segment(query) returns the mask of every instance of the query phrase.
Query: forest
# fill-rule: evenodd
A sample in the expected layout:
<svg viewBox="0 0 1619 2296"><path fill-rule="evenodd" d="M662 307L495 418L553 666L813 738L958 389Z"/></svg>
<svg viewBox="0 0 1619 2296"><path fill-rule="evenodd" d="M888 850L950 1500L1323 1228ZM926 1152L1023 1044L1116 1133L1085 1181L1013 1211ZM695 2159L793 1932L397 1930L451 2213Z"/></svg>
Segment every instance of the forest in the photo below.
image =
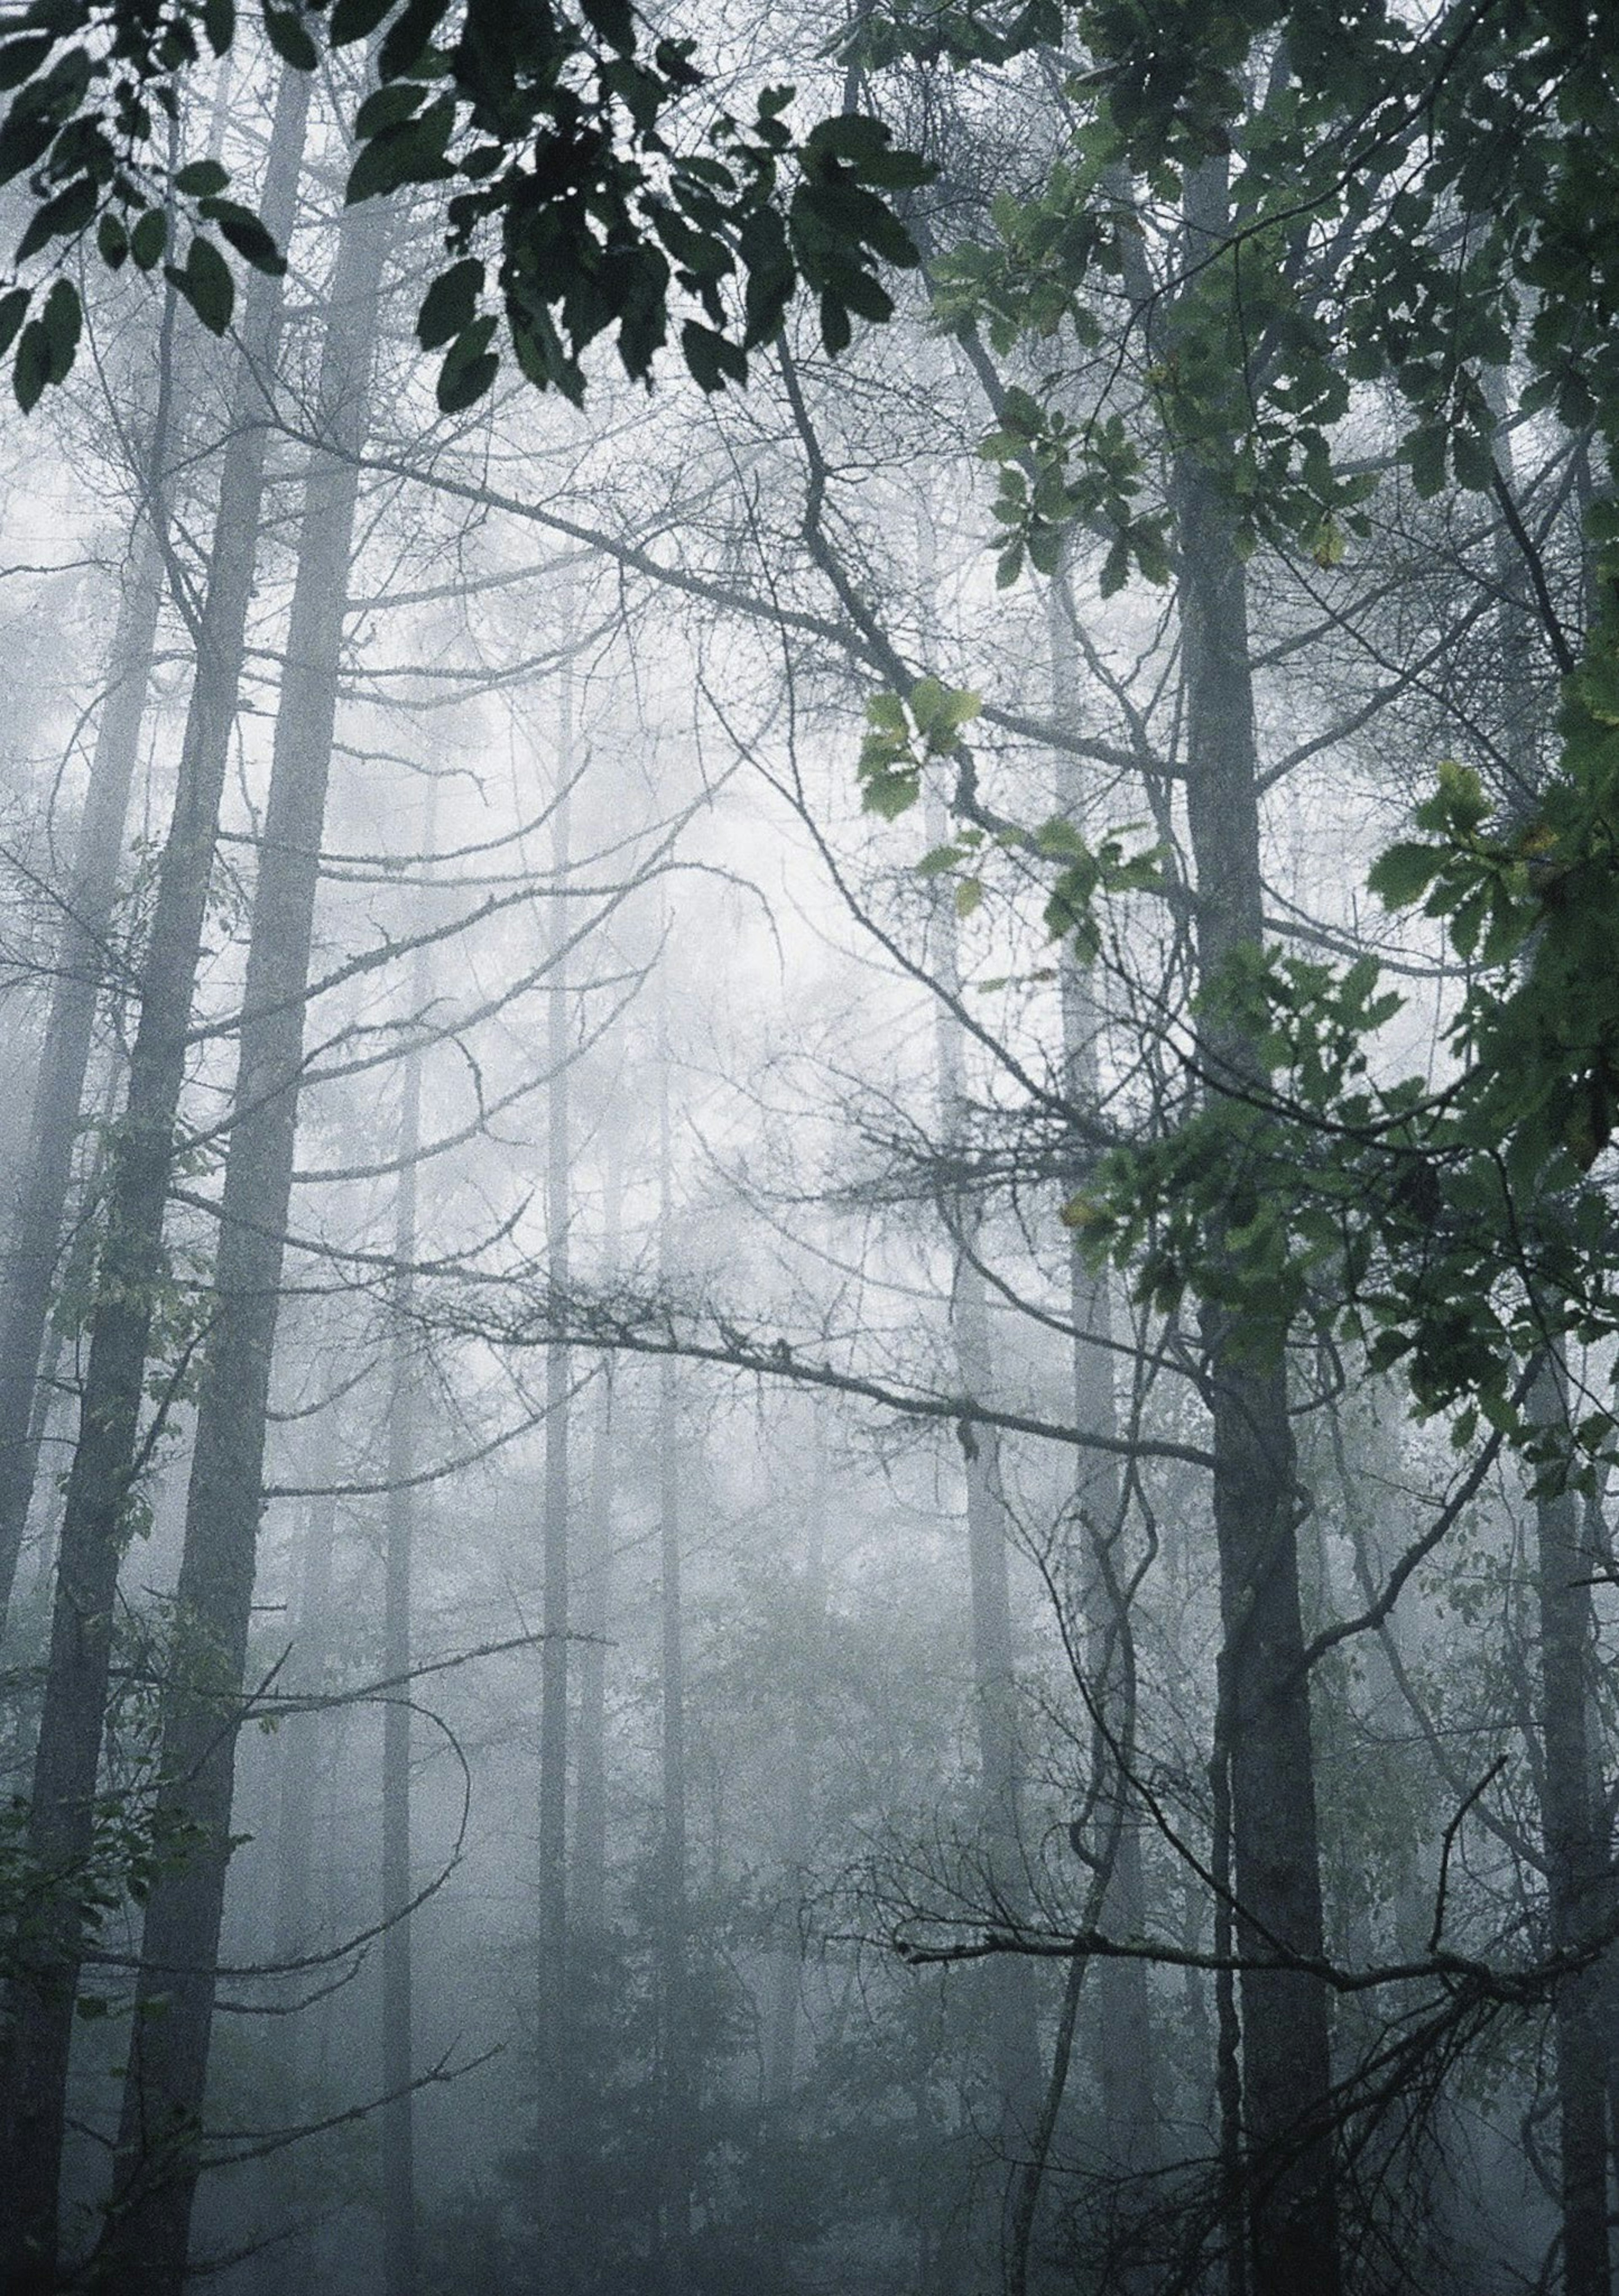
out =
<svg viewBox="0 0 1619 2296"><path fill-rule="evenodd" d="M0 2289L37 2296L1612 2296L1619 2169L1619 18L1593 0L851 0L840 11L579 0L6 0L0 7L0 618L10 698L0 735Z"/></svg>

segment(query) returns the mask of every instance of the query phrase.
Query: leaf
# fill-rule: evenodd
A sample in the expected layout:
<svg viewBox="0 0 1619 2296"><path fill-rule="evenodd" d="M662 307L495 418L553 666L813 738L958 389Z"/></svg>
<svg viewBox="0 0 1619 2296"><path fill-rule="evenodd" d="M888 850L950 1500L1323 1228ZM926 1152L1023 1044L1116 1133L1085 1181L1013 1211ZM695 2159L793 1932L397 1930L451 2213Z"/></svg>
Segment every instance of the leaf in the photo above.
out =
<svg viewBox="0 0 1619 2296"><path fill-rule="evenodd" d="M46 60L56 42L55 33L46 32L21 36L0 44L0 90L9 90L21 85Z"/></svg>
<svg viewBox="0 0 1619 2296"><path fill-rule="evenodd" d="M78 289L65 278L59 277L53 283L42 316L49 353L47 380L53 384L62 384L70 372L77 352L82 322L82 308Z"/></svg>
<svg viewBox="0 0 1619 2296"><path fill-rule="evenodd" d="M219 194L227 189L230 180L229 171L216 160L203 159L184 165L174 176L174 189L183 196L201 198Z"/></svg>
<svg viewBox="0 0 1619 2296"><path fill-rule="evenodd" d="M1445 857L1440 848L1403 841L1386 849L1374 864L1368 879L1368 888L1391 908L1407 906L1424 896L1442 865Z"/></svg>
<svg viewBox="0 0 1619 2296"><path fill-rule="evenodd" d="M745 382L747 375L746 354L721 333L694 322L686 322L681 330L681 351L688 370L705 394L722 390L728 381Z"/></svg>
<svg viewBox="0 0 1619 2296"><path fill-rule="evenodd" d="M487 275L482 261L470 258L456 264L433 280L423 299L416 323L416 338L425 351L439 348L473 324Z"/></svg>
<svg viewBox="0 0 1619 2296"><path fill-rule="evenodd" d="M266 35L276 54L294 69L312 72L318 67L319 53L302 20L302 11L266 5L262 14Z"/></svg>
<svg viewBox="0 0 1619 2296"><path fill-rule="evenodd" d="M456 118L454 97L440 97L414 119L382 129L362 148L350 170L343 196L347 206L391 193L407 184L442 180L455 172L444 154Z"/></svg>
<svg viewBox="0 0 1619 2296"><path fill-rule="evenodd" d="M336 0L329 19L328 39L333 48L366 38L387 16L395 0Z"/></svg>
<svg viewBox="0 0 1619 2296"><path fill-rule="evenodd" d="M448 415L463 412L477 402L490 388L499 369L498 356L487 348L497 324L491 316L474 320L454 341L442 365L437 387L437 399L441 411Z"/></svg>
<svg viewBox="0 0 1619 2296"><path fill-rule="evenodd" d="M96 241L98 253L108 268L115 272L120 268L129 255L128 234L121 219L109 209L103 212L97 225Z"/></svg>
<svg viewBox="0 0 1619 2296"><path fill-rule="evenodd" d="M76 235L88 226L95 215L100 195L99 186L94 176L81 176L36 211L17 246L16 259L20 264L41 250L53 237Z"/></svg>
<svg viewBox="0 0 1619 2296"><path fill-rule="evenodd" d="M223 237L248 264L267 275L275 277L284 276L288 265L268 229L256 214L236 201L211 197L200 202L200 214L215 224Z"/></svg>
<svg viewBox="0 0 1619 2296"><path fill-rule="evenodd" d="M14 359L12 375L13 390L22 414L31 413L49 379L50 354L48 335L41 319L35 318L23 328Z"/></svg>
<svg viewBox="0 0 1619 2296"><path fill-rule="evenodd" d="M202 0L202 21L204 33L216 56L223 56L233 45L236 27L236 12L234 0Z"/></svg>
<svg viewBox="0 0 1619 2296"><path fill-rule="evenodd" d="M148 209L137 220L131 231L129 242L131 257L138 267L144 271L153 270L161 259L167 244L168 221L164 212L158 209Z"/></svg>
<svg viewBox="0 0 1619 2296"><path fill-rule="evenodd" d="M981 906L982 899L982 885L977 878L965 878L955 888L954 906L957 918L963 921L968 918Z"/></svg>
<svg viewBox="0 0 1619 2296"><path fill-rule="evenodd" d="M229 267L213 243L200 234L192 240L184 270L168 265L164 275L192 307L201 324L213 334L222 336L228 328L234 306L235 286Z"/></svg>

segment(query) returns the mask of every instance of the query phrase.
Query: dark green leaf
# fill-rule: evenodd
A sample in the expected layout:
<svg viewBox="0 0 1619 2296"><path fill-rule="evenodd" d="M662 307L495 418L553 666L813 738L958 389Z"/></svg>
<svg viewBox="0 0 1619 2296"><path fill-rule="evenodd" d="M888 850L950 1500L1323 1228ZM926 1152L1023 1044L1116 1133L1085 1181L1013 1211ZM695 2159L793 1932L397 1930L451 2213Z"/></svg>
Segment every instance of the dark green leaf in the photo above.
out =
<svg viewBox="0 0 1619 2296"><path fill-rule="evenodd" d="M167 244L168 225L166 214L159 209L149 209L138 218L130 233L130 252L137 266L147 271L153 269L161 259Z"/></svg>
<svg viewBox="0 0 1619 2296"><path fill-rule="evenodd" d="M407 4L384 37L378 56L378 76L384 83L408 74L416 66L436 34L448 12L451 0L407 0Z"/></svg>
<svg viewBox="0 0 1619 2296"><path fill-rule="evenodd" d="M0 296L0 357L4 357L10 348L27 313L31 297L29 289L17 287Z"/></svg>
<svg viewBox="0 0 1619 2296"><path fill-rule="evenodd" d="M166 276L192 306L201 324L216 335L222 335L229 325L234 305L234 283L228 266L212 242L200 235L191 242L185 269L166 266Z"/></svg>
<svg viewBox="0 0 1619 2296"><path fill-rule="evenodd" d="M78 289L68 280L59 276L52 284L42 316L49 353L47 381L55 385L65 381L74 363L82 325L82 308Z"/></svg>
<svg viewBox="0 0 1619 2296"><path fill-rule="evenodd" d="M681 349L687 368L703 392L711 393L723 388L727 381L746 382L747 365L744 353L723 335L692 321L682 327Z"/></svg>
<svg viewBox="0 0 1619 2296"><path fill-rule="evenodd" d="M273 49L286 63L298 70L313 72L319 63L319 52L303 21L300 10L266 6L263 14L264 29Z"/></svg>
<svg viewBox="0 0 1619 2296"><path fill-rule="evenodd" d="M216 56L223 56L233 45L236 26L236 12L234 0L203 0L201 15L204 32Z"/></svg>
<svg viewBox="0 0 1619 2296"><path fill-rule="evenodd" d="M76 235L88 226L95 215L99 199L99 186L93 176L83 176L37 209L17 246L16 259L20 264L37 252L53 237Z"/></svg>
<svg viewBox="0 0 1619 2296"><path fill-rule="evenodd" d="M1445 858L1438 848L1403 841L1386 849L1374 864L1368 879L1368 888L1392 907L1405 906L1423 897Z"/></svg>
<svg viewBox="0 0 1619 2296"><path fill-rule="evenodd" d="M12 381L18 405L25 415L33 410L49 379L50 357L49 340L42 320L33 319L22 330L13 365Z"/></svg>
<svg viewBox="0 0 1619 2296"><path fill-rule="evenodd" d="M211 197L200 202L200 213L216 226L224 238L247 263L267 275L278 277L285 275L287 264L268 229L256 214L235 201Z"/></svg>
<svg viewBox="0 0 1619 2296"><path fill-rule="evenodd" d="M397 82L373 91L362 102L354 119L355 139L364 144L385 127L395 126L414 115L426 100L426 90L418 85Z"/></svg>
<svg viewBox="0 0 1619 2296"><path fill-rule="evenodd" d="M416 324L417 338L424 350L437 349L473 324L486 276L483 262L467 258L432 281L423 299Z"/></svg>
<svg viewBox="0 0 1619 2296"><path fill-rule="evenodd" d="M216 160L203 159L188 163L178 170L174 178L174 188L181 196L202 198L224 193L230 183L229 171Z"/></svg>
<svg viewBox="0 0 1619 2296"><path fill-rule="evenodd" d="M115 272L122 266L129 253L128 235L123 221L109 209L103 211L98 221L96 237L98 253L108 268Z"/></svg>
<svg viewBox="0 0 1619 2296"><path fill-rule="evenodd" d="M0 90L14 88L27 79L45 60L55 44L55 34L49 32L21 36L0 44Z"/></svg>
<svg viewBox="0 0 1619 2296"><path fill-rule="evenodd" d="M335 0L330 18L328 37L333 48L366 38L384 19L395 0Z"/></svg>

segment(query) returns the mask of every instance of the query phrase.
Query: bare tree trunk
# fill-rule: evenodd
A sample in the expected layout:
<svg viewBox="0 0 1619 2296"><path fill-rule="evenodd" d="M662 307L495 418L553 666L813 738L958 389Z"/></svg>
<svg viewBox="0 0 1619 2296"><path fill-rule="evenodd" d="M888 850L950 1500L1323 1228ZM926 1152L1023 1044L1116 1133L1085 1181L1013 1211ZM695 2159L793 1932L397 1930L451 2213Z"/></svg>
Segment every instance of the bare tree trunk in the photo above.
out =
<svg viewBox="0 0 1619 2296"><path fill-rule="evenodd" d="M280 1726L281 1762L278 1784L274 1950L277 1961L292 1960L310 1950L314 1817L324 1718L318 1712L290 1715ZM337 1502L334 1494L324 1493L308 1501L301 1547L293 1629L293 1656L283 1685L292 1693L312 1693L321 1683L331 1632L331 1588Z"/></svg>
<svg viewBox="0 0 1619 2296"><path fill-rule="evenodd" d="M801 1885L811 1818L815 1710L807 1685L818 1680L823 1661L826 1602L826 1433L818 1413L815 1423L815 1469L810 1488L802 1581L803 1603L799 1685L791 1716L785 1803L789 1878ZM773 2105L785 2110L793 2102L796 2071L801 1957L796 1940L784 1945L776 1956L766 2067L768 2095Z"/></svg>
<svg viewBox="0 0 1619 2296"><path fill-rule="evenodd" d="M1076 1496L1087 1557L1081 1593L1092 1693L1107 1728L1096 1732L1094 1755L1102 1784L1097 1809L1105 1832L1100 1852L1109 1866L1099 1916L1101 1927L1123 1939L1142 1939L1146 1930L1141 1808L1130 1776L1135 1758L1136 1681L1134 1647L1121 1574L1125 1501L1116 1458L1098 1451L1083 1456ZM1108 2166L1132 2175L1155 2166L1158 2141L1155 2068L1147 1964L1138 1959L1103 1959L1094 1972L1097 2073ZM1070 1314L1073 1330L1072 1388L1076 1426L1113 1439L1121 1434L1114 1369L1113 1305L1105 1275L1092 1272L1077 1246L1070 1259ZM1064 956L1061 980L1065 1089L1077 1115L1098 1105L1096 1038L1100 1018L1088 971L1071 949ZM1051 592L1055 706L1060 714L1075 709L1078 676L1072 633L1072 603L1064 573ZM1084 795L1075 761L1066 757L1058 763L1057 794L1061 812L1083 828Z"/></svg>
<svg viewBox="0 0 1619 2296"><path fill-rule="evenodd" d="M417 1513L415 1419L420 1402L410 1317L417 1245L417 1168L421 1139L422 1053L416 1046L407 1062L403 1081L395 1240L395 1308L388 1437L389 1480L384 1560L384 1676L402 1685L390 1693L383 1710L382 1909L383 1923L382 2031L382 2111L381 2123L384 2284L386 2296L415 2296L418 2276L415 2150L413 1943L408 1909L412 1894L411 1759L412 1570ZM414 968L413 1010L426 1005L425 957L419 949Z"/></svg>
<svg viewBox="0 0 1619 2296"><path fill-rule="evenodd" d="M282 312L278 284L254 273L246 295L230 439L224 456L207 598L197 634L196 668L170 827L162 855L124 1120L114 1153L77 1447L66 1493L47 1677L31 1794L28 1853L53 1890L20 1958L10 1997L0 2128L9 2173L0 2186L0 2283L19 2296L54 2286L60 2160L77 1982L90 1916L79 1891L95 1835L95 1797L106 1704L116 1583L139 1459L137 1447L152 1323L164 1274L162 1238L174 1134L257 548L266 444L262 377L273 370ZM288 70L281 82L260 207L268 228L284 243L292 221L308 100L308 77Z"/></svg>
<svg viewBox="0 0 1619 2296"><path fill-rule="evenodd" d="M166 1817L189 1830L190 1854L160 1878L148 1904L108 2239L126 2288L170 2296L181 2286L199 2156L219 1932L228 1860L234 1743L241 1710L262 1491L264 1440L303 1060L304 1013L357 487L353 454L365 436L386 212L362 206L346 214L334 267L319 388L322 422L333 447L310 458L252 922L211 1322L203 1362L177 1600L175 1669L164 1706L161 1759Z"/></svg>
<svg viewBox="0 0 1619 2296"><path fill-rule="evenodd" d="M1537 1497L1537 1596L1541 1640L1543 1844L1553 1950L1580 1950L1601 1930L1611 1889L1608 1852L1588 1734L1590 1680L1597 1644L1590 1593L1594 1560L1582 1546L1576 1497L1568 1490ZM1608 2221L1607 2044L1605 1973L1599 1963L1562 1980L1554 1998L1565 2296L1609 2296L1612 2285ZM1533 1414L1541 1425L1562 1428L1567 1422L1566 1380L1559 1362L1544 1368L1532 1398Z"/></svg>
<svg viewBox="0 0 1619 2296"><path fill-rule="evenodd" d="M999 1484L998 1437L982 1426L964 1439L974 1689L980 1763L980 1819L990 1890L1009 1920L1017 1920L1025 1897L1015 1645L1011 1619L1007 1516ZM1039 2119L1042 2094L1033 1967L1010 1955L991 1959L982 1974L993 1999L992 2029L1001 2144L1015 2152L1022 2149ZM980 1225L977 1204L960 1195L947 1207L956 1246L951 1320L963 1394L986 1399L993 1394L994 1376L985 1278L977 1261ZM961 1140L966 1097L961 1029L947 1005L941 1005L936 1024L941 1128L947 1154ZM942 988L954 998L960 989L957 922L953 908L941 901L934 912L936 968ZM929 794L925 830L931 847L944 843L948 831L937 798Z"/></svg>
<svg viewBox="0 0 1619 2296"><path fill-rule="evenodd" d="M581 1583L583 1642L579 1667L574 1863L575 1919L581 1935L598 1939L606 1927L607 1636L611 1617L614 1488L613 1365L611 1356L604 1360L597 1390ZM609 1278L617 1265L621 1213L622 1169L616 1130L609 1141L604 1187L604 1260Z"/></svg>
<svg viewBox="0 0 1619 2296"><path fill-rule="evenodd" d="M1259 1352L1254 1335L1222 1309L1204 1315L1206 1397L1213 1424L1214 1503L1224 1640L1220 1730L1229 1761L1237 1949L1244 1957L1320 1956L1323 1930L1308 1680L1303 1670L1296 1543L1298 1487L1283 1360ZM1197 874L1197 955L1204 984L1217 982L1234 951L1261 946L1263 934L1255 742L1245 575L1228 513L1203 465L1183 454L1174 473L1188 750L1188 816ZM1241 1980L1244 2131L1255 2296L1336 2296L1339 2284L1327 2001L1319 1980L1282 1969L1250 1970ZM1212 1021L1204 1026L1200 1049L1215 1087L1245 1088L1259 1080L1250 1046L1237 1032ZM1196 244L1216 244L1228 226L1223 168L1207 162L1188 179L1188 216Z"/></svg>
<svg viewBox="0 0 1619 2296"><path fill-rule="evenodd" d="M659 1905L662 2063L662 2195L659 2213L663 2284L668 2296L681 2296L687 2285L692 2226L693 2151L690 2119L695 2102L689 2055L688 1942L684 1622L682 1603L680 1477L675 1374L672 1359L660 1364L658 1393L662 1825ZM660 1257L667 1280L671 1247L672 1184L667 1046L663 1047L660 1108Z"/></svg>
<svg viewBox="0 0 1619 2296"><path fill-rule="evenodd" d="M567 1840L571 1467L569 1399L572 1356L566 1344L554 1343L546 1351L547 1411L542 1538L544 1596L538 1784L539 2173L543 2197L542 2218L560 2238L566 2182L563 2156L569 2141L570 2004ZM570 1019L564 953L568 938L565 884L570 856L569 811L572 759L571 674L565 666L562 675L552 854L555 887L550 929L553 964L548 976L547 1096L546 1199L547 1280L563 1314L569 1286L571 1228Z"/></svg>
<svg viewBox="0 0 1619 2296"><path fill-rule="evenodd" d="M115 632L70 886L55 951L53 988L37 1076L0 1310L0 1630L8 1612L35 1480L39 1430L35 1413L37 1374L55 1282L99 988L104 975L115 885L144 713L164 579L162 551L150 519L158 512L166 441L153 443L150 504L137 518Z"/></svg>

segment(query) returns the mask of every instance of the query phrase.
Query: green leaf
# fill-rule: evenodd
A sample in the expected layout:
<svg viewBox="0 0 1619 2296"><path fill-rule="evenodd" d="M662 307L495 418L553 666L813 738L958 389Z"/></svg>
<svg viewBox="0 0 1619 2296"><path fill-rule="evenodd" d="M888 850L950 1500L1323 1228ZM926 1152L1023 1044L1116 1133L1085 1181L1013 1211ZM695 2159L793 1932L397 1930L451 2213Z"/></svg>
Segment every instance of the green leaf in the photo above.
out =
<svg viewBox="0 0 1619 2296"><path fill-rule="evenodd" d="M488 348L496 325L495 318L487 316L473 321L454 340L442 365L437 387L438 404L444 414L454 414L466 410L489 391L498 371L499 357Z"/></svg>
<svg viewBox="0 0 1619 2296"><path fill-rule="evenodd" d="M27 313L31 298L31 291L18 286L0 296L0 357L4 357L14 340Z"/></svg>
<svg viewBox="0 0 1619 2296"><path fill-rule="evenodd" d="M101 190L94 176L83 175L36 210L17 246L16 260L21 264L56 236L73 236L85 230L95 216Z"/></svg>
<svg viewBox="0 0 1619 2296"><path fill-rule="evenodd" d="M215 335L223 335L228 327L234 307L235 285L227 264L211 242L199 234L191 241L185 269L168 265L164 272L173 287L186 299L203 325Z"/></svg>
<svg viewBox="0 0 1619 2296"><path fill-rule="evenodd" d="M153 270L162 258L168 241L168 219L163 210L153 208L146 210L136 221L130 233L130 253L136 266L144 271Z"/></svg>
<svg viewBox="0 0 1619 2296"><path fill-rule="evenodd" d="M98 221L96 235L97 250L105 266L115 272L120 268L129 256L128 234L121 219L110 209L103 212Z"/></svg>
<svg viewBox="0 0 1619 2296"><path fill-rule="evenodd" d="M331 46L339 47L367 37L384 19L395 0L335 0L329 21L328 37Z"/></svg>
<svg viewBox="0 0 1619 2296"><path fill-rule="evenodd" d="M432 281L423 301L416 323L416 336L423 349L437 349L473 324L486 276L485 265L479 259L470 258L456 264Z"/></svg>
<svg viewBox="0 0 1619 2296"><path fill-rule="evenodd" d="M1391 908L1407 906L1424 896L1445 860L1442 849L1431 846L1402 841L1386 849L1374 864L1368 879L1368 888Z"/></svg>
<svg viewBox="0 0 1619 2296"><path fill-rule="evenodd" d="M723 389L727 382L746 382L747 363L744 352L719 332L693 322L686 322L681 330L681 351L688 370L705 394Z"/></svg>
<svg viewBox="0 0 1619 2296"><path fill-rule="evenodd" d="M957 917L964 921L971 916L982 904L982 885L977 878L965 878L955 887L954 906Z"/></svg>
<svg viewBox="0 0 1619 2296"><path fill-rule="evenodd" d="M216 160L203 159L184 165L174 176L174 187L182 196L201 198L224 193L230 182L229 171Z"/></svg>
<svg viewBox="0 0 1619 2296"><path fill-rule="evenodd" d="M301 11L267 5L262 14L266 35L275 53L294 69L312 72L318 67L319 51L303 22Z"/></svg>
<svg viewBox="0 0 1619 2296"><path fill-rule="evenodd" d="M216 56L223 56L233 46L236 27L236 12L234 0L202 0L202 21L204 33Z"/></svg>
<svg viewBox="0 0 1619 2296"><path fill-rule="evenodd" d="M210 197L200 201L200 215L215 224L220 234L244 260L267 276L279 277L284 275L288 266L271 233L258 216L237 201Z"/></svg>

